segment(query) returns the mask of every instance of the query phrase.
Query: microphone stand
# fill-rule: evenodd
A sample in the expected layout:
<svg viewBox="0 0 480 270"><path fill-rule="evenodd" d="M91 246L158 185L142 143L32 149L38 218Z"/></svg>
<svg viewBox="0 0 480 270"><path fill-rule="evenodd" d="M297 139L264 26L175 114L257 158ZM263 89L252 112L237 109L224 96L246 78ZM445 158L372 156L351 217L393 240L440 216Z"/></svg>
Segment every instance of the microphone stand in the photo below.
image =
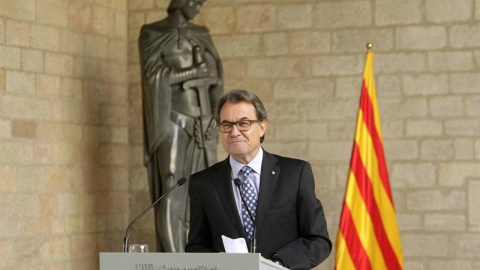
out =
<svg viewBox="0 0 480 270"><path fill-rule="evenodd" d="M176 184L168 190L159 198L153 203L149 206L129 224L126 230L124 239L123 240L123 253L126 253L128 248L129 240L128 234L131 227L153 207L160 201L168 194L172 191L179 186L183 185L186 181L186 177L182 177L182 178L178 180Z"/></svg>
<svg viewBox="0 0 480 270"><path fill-rule="evenodd" d="M241 186L242 182L239 178L235 178L237 179L234 179L234 183L237 187L239 190L241 199L243 204L247 210L248 213L250 217L254 223L254 228L253 238L251 242L251 253L256 253L257 246L256 245L256 223L254 218L250 211L248 206L245 201L242 195L241 194Z"/></svg>

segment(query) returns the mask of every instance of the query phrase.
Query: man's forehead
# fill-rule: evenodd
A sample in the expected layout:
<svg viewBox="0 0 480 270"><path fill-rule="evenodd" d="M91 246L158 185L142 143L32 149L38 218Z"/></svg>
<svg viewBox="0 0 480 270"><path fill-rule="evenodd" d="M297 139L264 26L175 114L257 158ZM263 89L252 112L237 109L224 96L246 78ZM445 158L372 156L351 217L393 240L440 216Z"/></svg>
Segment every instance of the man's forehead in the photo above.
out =
<svg viewBox="0 0 480 270"><path fill-rule="evenodd" d="M251 117L256 115L254 106L250 103L246 102L240 102L234 103L230 102L226 102L222 107L222 108L220 112L220 117L232 117L230 116L238 117L238 119L245 118L251 118Z"/></svg>

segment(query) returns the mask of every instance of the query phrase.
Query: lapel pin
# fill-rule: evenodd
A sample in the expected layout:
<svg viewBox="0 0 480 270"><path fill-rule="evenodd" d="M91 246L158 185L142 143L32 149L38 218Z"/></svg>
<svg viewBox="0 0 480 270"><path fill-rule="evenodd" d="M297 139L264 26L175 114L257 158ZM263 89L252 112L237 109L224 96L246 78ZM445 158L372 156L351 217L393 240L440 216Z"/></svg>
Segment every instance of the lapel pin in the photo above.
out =
<svg viewBox="0 0 480 270"><path fill-rule="evenodd" d="M272 171L271 174L274 175L275 175L275 171Z"/></svg>

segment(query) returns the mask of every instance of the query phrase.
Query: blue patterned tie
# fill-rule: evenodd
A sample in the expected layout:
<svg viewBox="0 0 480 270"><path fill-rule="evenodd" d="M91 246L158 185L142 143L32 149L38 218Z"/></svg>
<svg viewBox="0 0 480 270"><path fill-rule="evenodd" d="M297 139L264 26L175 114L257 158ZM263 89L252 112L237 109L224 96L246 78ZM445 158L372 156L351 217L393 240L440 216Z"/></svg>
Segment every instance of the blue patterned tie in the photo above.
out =
<svg viewBox="0 0 480 270"><path fill-rule="evenodd" d="M244 166L241 170L244 180L241 197L243 197L248 208L250 212L254 219L256 218L257 200L257 195L254 187L250 180L249 175L252 170L249 166ZM248 239L252 240L254 236L254 225L252 220L245 205L242 203L242 211L243 223Z"/></svg>

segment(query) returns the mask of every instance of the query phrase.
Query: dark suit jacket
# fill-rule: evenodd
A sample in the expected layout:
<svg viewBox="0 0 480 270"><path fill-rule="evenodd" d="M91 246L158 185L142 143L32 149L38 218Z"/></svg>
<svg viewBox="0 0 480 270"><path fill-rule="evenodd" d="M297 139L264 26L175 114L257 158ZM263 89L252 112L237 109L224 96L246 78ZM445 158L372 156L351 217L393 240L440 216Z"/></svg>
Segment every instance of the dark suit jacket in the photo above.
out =
<svg viewBox="0 0 480 270"><path fill-rule="evenodd" d="M264 257L270 259L276 253L290 269L310 269L319 264L329 256L332 246L327 230L327 226L323 211L322 205L315 195L314 179L310 164L304 161L273 155L264 151L256 218L256 228L257 250ZM237 210L232 189L231 169L228 157L227 159L191 176L189 184L190 204L190 221L191 225L186 248L186 252L220 252L224 251L221 235L233 238L245 238L249 247L247 238Z"/></svg>

